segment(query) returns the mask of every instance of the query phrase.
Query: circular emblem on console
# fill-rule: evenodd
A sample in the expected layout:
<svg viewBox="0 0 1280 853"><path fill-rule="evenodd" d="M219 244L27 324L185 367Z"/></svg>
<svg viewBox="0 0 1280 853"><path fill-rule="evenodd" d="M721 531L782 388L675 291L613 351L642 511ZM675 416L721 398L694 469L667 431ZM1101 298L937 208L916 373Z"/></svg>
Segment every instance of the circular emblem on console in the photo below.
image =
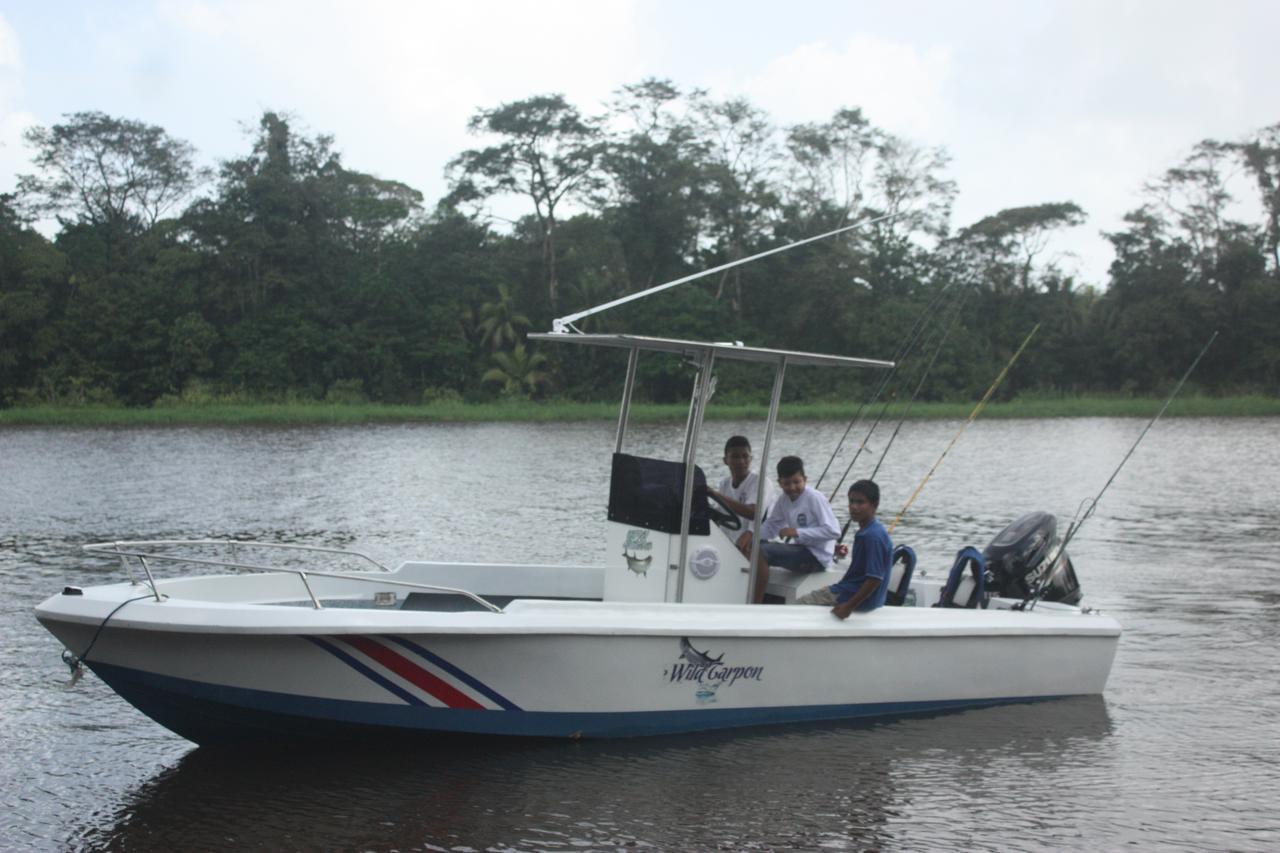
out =
<svg viewBox="0 0 1280 853"><path fill-rule="evenodd" d="M720 557L714 548L704 546L693 553L690 557L690 570L693 576L701 580L707 580L716 575L720 567Z"/></svg>

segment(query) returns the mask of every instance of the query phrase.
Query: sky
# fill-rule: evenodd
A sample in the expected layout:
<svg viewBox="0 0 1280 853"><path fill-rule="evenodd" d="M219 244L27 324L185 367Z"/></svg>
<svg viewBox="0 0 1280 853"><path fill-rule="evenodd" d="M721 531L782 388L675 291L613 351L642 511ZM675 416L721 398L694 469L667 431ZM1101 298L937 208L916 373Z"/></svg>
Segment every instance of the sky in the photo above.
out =
<svg viewBox="0 0 1280 853"><path fill-rule="evenodd" d="M466 121L476 110L543 93L560 92L585 113L594 113L620 87L654 76L722 98L745 96L780 125L827 120L840 107L860 107L874 125L951 155L948 177L959 184L952 225L959 228L1008 207L1072 200L1088 213L1087 224L1056 236L1048 251L1086 283L1104 285L1111 252L1102 232L1121 230L1123 214L1141 205L1142 186L1182 160L1203 139L1235 140L1280 121L1280 4L1272 0L965 0L842 0L774 2L703 0L539 0L535 2L402 2L154 0L8 0L0 6L0 193L13 190L17 175L32 171L23 129L56 124L68 113L91 110L154 124L195 145L202 165L245 155L251 146L248 130L267 109L288 114L302 133L332 135L347 167L409 184L423 192L430 206L445 192L444 165L461 151L486 142L467 134ZM1234 186L1243 200L1254 192L1242 176Z"/></svg>

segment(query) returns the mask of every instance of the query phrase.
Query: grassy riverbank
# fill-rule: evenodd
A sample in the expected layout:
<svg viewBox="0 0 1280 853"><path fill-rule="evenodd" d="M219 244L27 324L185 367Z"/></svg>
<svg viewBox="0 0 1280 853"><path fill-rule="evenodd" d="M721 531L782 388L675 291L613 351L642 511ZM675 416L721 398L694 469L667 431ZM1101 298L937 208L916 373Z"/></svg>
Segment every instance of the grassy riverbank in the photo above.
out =
<svg viewBox="0 0 1280 853"><path fill-rule="evenodd" d="M218 425L227 426L442 422L540 422L614 420L617 416L617 402L501 402L474 404L449 401L415 406L373 404L279 403L247 403L178 404L145 408L94 406L35 406L0 409L0 426L65 426L88 427ZM981 418L1150 417L1158 411L1164 400L1144 398L1099 397L1027 398L987 405ZM1280 416L1280 398L1257 396L1218 397L1189 397L1175 400L1166 415L1199 417ZM796 403L783 406L783 416L789 420L847 420L853 416L858 404ZM971 414L973 402L953 403L916 403L909 412L912 419L961 419ZM688 409L685 405L636 404L631 410L634 423L684 419ZM761 420L767 415L767 405L713 405L707 415L712 420ZM891 421L901 417L905 405L893 404L885 417Z"/></svg>

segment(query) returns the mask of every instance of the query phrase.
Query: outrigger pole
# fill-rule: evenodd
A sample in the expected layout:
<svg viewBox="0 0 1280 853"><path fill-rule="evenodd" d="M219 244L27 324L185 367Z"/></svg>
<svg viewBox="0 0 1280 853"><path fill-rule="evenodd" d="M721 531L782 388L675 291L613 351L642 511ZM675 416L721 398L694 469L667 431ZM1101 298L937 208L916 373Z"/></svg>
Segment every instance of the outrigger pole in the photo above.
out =
<svg viewBox="0 0 1280 853"><path fill-rule="evenodd" d="M896 218L901 213L891 213L859 222L794 242L655 286L639 292L627 295L587 310L552 320L552 333L579 332L573 324L589 316L679 285L775 254L846 232L891 219Z"/></svg>
<svg viewBox="0 0 1280 853"><path fill-rule="evenodd" d="M1051 568L1065 551L1067 546L1083 525L1093 514L1099 501L1118 475L1145 436L1167 409L1217 337L1219 333L1216 329L1181 378L1164 404L1142 431L1097 495L1084 504L1084 512L1077 520L1073 520L1061 542L1053 554L1052 559L1045 561ZM1052 572L1047 570L1018 608L1023 609L1032 609L1048 588L1048 579Z"/></svg>
<svg viewBox="0 0 1280 853"><path fill-rule="evenodd" d="M972 411L950 443L897 515L888 529L892 532L959 439L967 427L974 421L1014 364L1028 345L1040 327L1040 323L1037 323L998 375L979 402Z"/></svg>

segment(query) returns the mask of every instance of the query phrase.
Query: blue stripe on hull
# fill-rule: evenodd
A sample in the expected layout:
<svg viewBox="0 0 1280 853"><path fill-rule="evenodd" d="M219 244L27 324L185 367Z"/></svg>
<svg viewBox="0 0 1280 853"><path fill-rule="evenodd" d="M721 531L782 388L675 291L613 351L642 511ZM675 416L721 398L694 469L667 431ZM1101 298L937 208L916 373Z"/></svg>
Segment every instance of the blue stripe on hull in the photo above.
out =
<svg viewBox="0 0 1280 853"><path fill-rule="evenodd" d="M241 743L248 739L309 736L368 734L444 733L538 737L624 737L676 733L778 723L900 715L1034 700L1055 697L1026 697L869 704L745 708L709 708L674 711L593 713L469 710L335 700L214 685L152 674L98 662L88 663L95 673L124 699L161 725L198 744Z"/></svg>

